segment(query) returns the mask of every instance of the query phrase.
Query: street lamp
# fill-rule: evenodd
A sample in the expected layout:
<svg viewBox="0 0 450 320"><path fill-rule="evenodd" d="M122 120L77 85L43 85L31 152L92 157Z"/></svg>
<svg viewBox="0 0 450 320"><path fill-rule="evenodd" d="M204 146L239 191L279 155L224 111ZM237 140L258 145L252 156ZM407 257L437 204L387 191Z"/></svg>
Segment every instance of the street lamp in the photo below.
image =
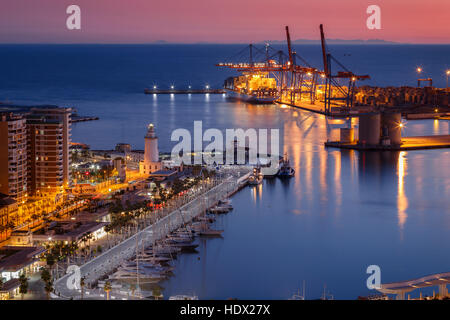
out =
<svg viewBox="0 0 450 320"><path fill-rule="evenodd" d="M417 66L416 71L418 75L418 87L420 87L420 74L421 74L423 70L422 67L418 67Z"/></svg>
<svg viewBox="0 0 450 320"><path fill-rule="evenodd" d="M446 72L446 91L448 91L449 87L448 82L450 74L450 70L449 68Z"/></svg>

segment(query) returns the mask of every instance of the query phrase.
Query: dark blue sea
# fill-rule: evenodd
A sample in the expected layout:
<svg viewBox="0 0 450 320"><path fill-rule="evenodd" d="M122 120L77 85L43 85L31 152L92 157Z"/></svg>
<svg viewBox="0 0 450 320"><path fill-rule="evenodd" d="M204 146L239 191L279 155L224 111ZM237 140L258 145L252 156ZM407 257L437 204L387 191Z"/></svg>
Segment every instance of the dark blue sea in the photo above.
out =
<svg viewBox="0 0 450 320"><path fill-rule="evenodd" d="M237 45L0 45L0 102L24 105L51 104L74 107L80 115L98 116L101 120L74 124L71 140L88 144L95 149L111 149L119 142L131 143L134 148L143 149L146 124L154 122L159 138L160 151L169 152L175 143L170 141L171 132L178 128L193 129L193 120L203 120L203 128L279 128L282 150L288 153L296 171L295 177L288 181L266 180L260 187L244 189L233 197L234 211L218 220L217 227L225 230L223 239L201 240L198 254L181 256L176 262L175 276L163 284L165 297L175 294L195 294L204 299L287 299L305 283L307 300L319 298L325 287L337 299L352 299L374 293L366 288L366 267L373 264L381 266L382 282L400 281L433 273L450 271L450 180L449 151L445 149L407 152L362 153L324 148L324 143L341 123L328 121L322 116L281 106L256 106L226 101L222 95L144 95L143 90L147 87L169 88L172 84L177 88L221 87L224 79L234 73L214 66L218 62L228 60L244 47ZM422 77L432 77L435 86L446 86L445 72L450 66L450 45L420 45L351 46L337 45L330 48L335 57L356 74L371 74L371 79L362 84L384 86L415 86L417 81L416 67L423 67ZM444 120L418 120L406 122L404 135L450 134L450 123ZM312 65L321 69L321 54L319 45L296 46L296 51Z"/></svg>

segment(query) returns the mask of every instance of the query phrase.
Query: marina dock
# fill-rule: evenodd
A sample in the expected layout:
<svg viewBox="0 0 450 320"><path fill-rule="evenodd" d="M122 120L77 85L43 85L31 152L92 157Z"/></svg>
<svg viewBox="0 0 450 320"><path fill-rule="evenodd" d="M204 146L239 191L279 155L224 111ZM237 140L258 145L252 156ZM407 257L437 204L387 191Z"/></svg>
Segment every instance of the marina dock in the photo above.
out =
<svg viewBox="0 0 450 320"><path fill-rule="evenodd" d="M81 277L84 277L87 286L92 286L102 277L110 273L124 261L133 257L136 253L136 248L141 247L149 247L153 242L164 238L172 232L187 224L195 218L203 213L207 209L215 205L221 200L229 197L246 184L246 179L249 173L241 169L228 171L229 176L225 179L217 182L218 183L206 192L200 193L189 202L178 208L176 208L162 218L106 251L102 254L89 261L80 267ZM73 274L67 274L55 281L55 291L59 293L63 299L78 298L80 294L79 290L69 288L67 284Z"/></svg>

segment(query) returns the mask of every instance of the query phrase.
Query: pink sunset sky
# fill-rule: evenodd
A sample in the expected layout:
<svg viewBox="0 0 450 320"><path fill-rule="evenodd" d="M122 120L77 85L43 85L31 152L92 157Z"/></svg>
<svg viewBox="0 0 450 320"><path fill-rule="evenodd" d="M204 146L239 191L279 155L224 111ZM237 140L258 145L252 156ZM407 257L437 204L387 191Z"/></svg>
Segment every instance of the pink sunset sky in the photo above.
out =
<svg viewBox="0 0 450 320"><path fill-rule="evenodd" d="M193 43L197 42L242 43L284 39L284 26L289 24L292 39L319 39L319 24L324 23L327 38L354 39L380 39L391 41L413 43L450 43L450 0L253 0L61 0L0 0L0 43L146 43L162 40L173 42ZM82 29L74 31L66 30L66 8L72 4L80 5L82 13ZM382 30L368 30L366 26L366 8L370 5L377 5L381 7Z"/></svg>

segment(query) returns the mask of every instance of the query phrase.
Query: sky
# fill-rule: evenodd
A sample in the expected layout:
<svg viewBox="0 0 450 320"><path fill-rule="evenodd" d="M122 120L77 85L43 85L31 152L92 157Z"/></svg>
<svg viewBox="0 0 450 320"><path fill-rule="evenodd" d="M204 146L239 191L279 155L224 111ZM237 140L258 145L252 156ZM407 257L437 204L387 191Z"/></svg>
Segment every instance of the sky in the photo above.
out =
<svg viewBox="0 0 450 320"><path fill-rule="evenodd" d="M245 43L285 39L284 26L289 25L292 39L319 39L319 24L324 23L327 39L380 39L391 41L409 43L450 43L450 0L253 0L0 0L0 43L148 43L162 40L167 42L188 43L206 42L223 43ZM66 26L67 17L66 8L73 3L81 8L81 30L68 30ZM378 5L381 9L381 30L369 30L366 25L367 16L366 10L369 5Z"/></svg>

